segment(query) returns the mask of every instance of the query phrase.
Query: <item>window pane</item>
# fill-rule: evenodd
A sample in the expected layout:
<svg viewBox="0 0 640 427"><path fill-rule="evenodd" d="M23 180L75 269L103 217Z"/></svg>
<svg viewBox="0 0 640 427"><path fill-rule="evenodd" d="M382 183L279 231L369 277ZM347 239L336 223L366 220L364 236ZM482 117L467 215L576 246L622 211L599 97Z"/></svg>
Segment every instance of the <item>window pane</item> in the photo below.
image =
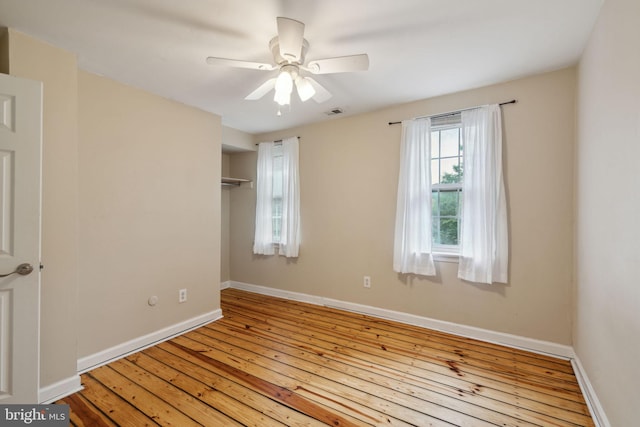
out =
<svg viewBox="0 0 640 427"><path fill-rule="evenodd" d="M432 242L435 246L436 245L442 244L440 240L439 225L439 221L437 217L433 218L432 225Z"/></svg>
<svg viewBox="0 0 640 427"><path fill-rule="evenodd" d="M439 180L440 175L439 168L439 159L435 159L431 161L431 184L436 184L440 183L440 178Z"/></svg>
<svg viewBox="0 0 640 427"><path fill-rule="evenodd" d="M273 197L275 198L282 197L283 193L283 156L273 157L273 175L272 179L273 191Z"/></svg>
<svg viewBox="0 0 640 427"><path fill-rule="evenodd" d="M440 183L456 183L461 182L460 169L458 168L459 162L459 157L453 158L440 159Z"/></svg>
<svg viewBox="0 0 640 427"><path fill-rule="evenodd" d="M449 245L458 245L458 222L457 218L440 218L440 244Z"/></svg>
<svg viewBox="0 0 640 427"><path fill-rule="evenodd" d="M445 192L440 192L439 202L439 216L445 216L458 217L459 191L449 191Z"/></svg>
<svg viewBox="0 0 640 427"><path fill-rule="evenodd" d="M460 203L460 190L456 190L450 191L441 191L437 190L432 192L432 240L435 245L458 245L458 236L459 220L458 216Z"/></svg>
<svg viewBox="0 0 640 427"><path fill-rule="evenodd" d="M439 216L439 192L435 191L432 191L432 210L431 208L432 213L432 217L436 217Z"/></svg>
<svg viewBox="0 0 640 427"><path fill-rule="evenodd" d="M277 243L280 241L281 228L282 208L282 197L274 197L272 200L272 215L273 241Z"/></svg>
<svg viewBox="0 0 640 427"><path fill-rule="evenodd" d="M439 154L439 131L432 131L431 134L431 139L430 143L431 147L431 158L436 158L440 157Z"/></svg>
<svg viewBox="0 0 640 427"><path fill-rule="evenodd" d="M459 128L454 128L441 131L441 144L440 151L441 149L440 157L455 157L459 156Z"/></svg>
<svg viewBox="0 0 640 427"><path fill-rule="evenodd" d="M282 145L276 145L273 150L272 191L272 225L273 229L272 238L274 243L279 243L281 234L282 203L283 189L283 162Z"/></svg>
<svg viewBox="0 0 640 427"><path fill-rule="evenodd" d="M432 156L431 165L432 185L436 187L432 192L432 234L433 244L437 246L459 246L459 239L461 192L461 187L452 184L461 184L463 177L461 135L460 126L453 123L442 123L442 127L431 132L432 144L431 152Z"/></svg>

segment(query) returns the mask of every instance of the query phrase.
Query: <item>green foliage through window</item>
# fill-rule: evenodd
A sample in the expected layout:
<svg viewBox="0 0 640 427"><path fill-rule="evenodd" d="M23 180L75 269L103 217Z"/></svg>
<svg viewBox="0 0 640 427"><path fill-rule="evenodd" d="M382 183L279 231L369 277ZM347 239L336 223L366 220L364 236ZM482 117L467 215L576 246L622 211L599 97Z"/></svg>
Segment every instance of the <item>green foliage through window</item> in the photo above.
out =
<svg viewBox="0 0 640 427"><path fill-rule="evenodd" d="M462 183L463 171L463 167L462 162L461 164L453 166L454 173L446 172L442 176L441 183L445 184L458 183Z"/></svg>
<svg viewBox="0 0 640 427"><path fill-rule="evenodd" d="M463 148L460 135L461 129L459 125L432 128L431 139L432 193L432 236L434 247L441 246L459 246L460 213L463 172Z"/></svg>

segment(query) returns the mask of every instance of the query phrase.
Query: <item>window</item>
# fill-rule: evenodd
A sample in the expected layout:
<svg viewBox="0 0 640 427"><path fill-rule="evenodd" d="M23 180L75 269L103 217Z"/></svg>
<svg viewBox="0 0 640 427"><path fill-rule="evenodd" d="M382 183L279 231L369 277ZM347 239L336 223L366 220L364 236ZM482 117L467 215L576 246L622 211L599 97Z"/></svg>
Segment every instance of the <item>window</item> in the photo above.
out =
<svg viewBox="0 0 640 427"><path fill-rule="evenodd" d="M410 273L428 276L436 275L433 252L448 253L458 258L458 278L477 283L508 283L508 234L506 198L502 167L502 134L501 111L498 103L464 110L459 113L431 116L429 120L415 119L403 121L400 155L400 168L396 206L393 265L394 271L404 274Z"/></svg>
<svg viewBox="0 0 640 427"><path fill-rule="evenodd" d="M277 249L278 254L288 257L297 257L300 241L299 186L298 159L298 137L285 138L281 144L267 142L259 143L257 165L256 212L256 222L254 244L253 250L255 254L266 255L274 255Z"/></svg>
<svg viewBox="0 0 640 427"><path fill-rule="evenodd" d="M273 242L276 244L280 244L282 219L283 201L283 155L282 144L274 145L272 150L273 166L272 175L273 173L272 182L272 230Z"/></svg>
<svg viewBox="0 0 640 427"><path fill-rule="evenodd" d="M431 136L431 156L432 208L431 212L432 220L432 243L434 252L455 253L459 252L462 191L463 165L463 146L461 136L460 114L456 114L432 119Z"/></svg>

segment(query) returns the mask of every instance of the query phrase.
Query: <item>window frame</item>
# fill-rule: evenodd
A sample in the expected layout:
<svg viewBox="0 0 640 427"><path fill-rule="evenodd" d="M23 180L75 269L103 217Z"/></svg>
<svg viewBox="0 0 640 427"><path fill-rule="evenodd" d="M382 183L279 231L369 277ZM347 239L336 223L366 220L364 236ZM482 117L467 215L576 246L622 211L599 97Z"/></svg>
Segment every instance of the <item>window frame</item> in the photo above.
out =
<svg viewBox="0 0 640 427"><path fill-rule="evenodd" d="M455 191L459 193L458 209L456 218L458 223L457 231L458 233L458 245L451 245L436 243L433 232L435 218L439 220L443 217L441 216L434 217L434 207L432 202L431 216L432 224L432 252L437 260L446 261L457 261L460 251L460 234L462 201L463 183L464 175L459 183L431 183L431 197L433 202L434 193L452 192ZM437 172L440 181L441 173L440 167L442 159L459 158L458 165L463 165L463 152L464 148L462 142L462 123L460 119L460 114L452 114L451 116L443 117L440 124L433 124L433 119L430 131L430 144L434 143L432 136L434 132L438 132L440 137L442 131L453 129L458 129L458 156L448 156L442 157L441 145L438 148L438 157L429 157L432 165L434 160L438 160L438 164L439 168ZM441 138L436 143L441 144ZM433 153L433 146L430 151Z"/></svg>

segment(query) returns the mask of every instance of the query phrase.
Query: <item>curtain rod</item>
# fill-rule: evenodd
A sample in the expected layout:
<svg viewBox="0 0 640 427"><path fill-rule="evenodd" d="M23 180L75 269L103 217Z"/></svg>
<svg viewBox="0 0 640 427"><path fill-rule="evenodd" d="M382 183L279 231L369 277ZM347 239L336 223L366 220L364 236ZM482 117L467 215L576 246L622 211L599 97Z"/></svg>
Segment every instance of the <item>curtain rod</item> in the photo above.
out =
<svg viewBox="0 0 640 427"><path fill-rule="evenodd" d="M282 143L283 139L279 139L279 140L272 141L272 142L277 143ZM296 137L299 141L301 137L300 136L296 136ZM260 144L258 143L254 144L257 146Z"/></svg>
<svg viewBox="0 0 640 427"><path fill-rule="evenodd" d="M453 115L463 111L466 111L476 109L481 107L479 106L475 107L472 107L448 112L437 114L425 116L416 117L415 119L431 118L438 117L444 117L449 115ZM497 105L501 106L509 104L513 104L517 103L517 100L513 99L513 100L505 102L500 103ZM398 121L394 122L388 122L388 125L394 125L402 123L401 121Z"/></svg>

